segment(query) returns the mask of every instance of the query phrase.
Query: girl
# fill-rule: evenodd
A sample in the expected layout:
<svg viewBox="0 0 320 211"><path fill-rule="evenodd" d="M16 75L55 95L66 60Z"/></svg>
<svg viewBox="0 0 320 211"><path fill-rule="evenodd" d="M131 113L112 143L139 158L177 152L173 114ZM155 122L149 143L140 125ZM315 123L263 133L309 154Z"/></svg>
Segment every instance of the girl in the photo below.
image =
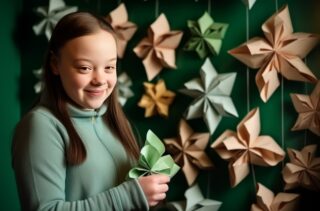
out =
<svg viewBox="0 0 320 211"><path fill-rule="evenodd" d="M118 102L116 87L117 78L116 71L117 55L115 35L110 25L102 19L85 12L77 12L68 15L61 19L55 28L49 43L49 47L44 66L44 89L39 102L21 121L17 126L13 140L13 163L22 210L147 210L165 198L168 187L169 177L164 175L152 175L133 180L125 180L127 174L139 155L139 149L129 124Z"/></svg>

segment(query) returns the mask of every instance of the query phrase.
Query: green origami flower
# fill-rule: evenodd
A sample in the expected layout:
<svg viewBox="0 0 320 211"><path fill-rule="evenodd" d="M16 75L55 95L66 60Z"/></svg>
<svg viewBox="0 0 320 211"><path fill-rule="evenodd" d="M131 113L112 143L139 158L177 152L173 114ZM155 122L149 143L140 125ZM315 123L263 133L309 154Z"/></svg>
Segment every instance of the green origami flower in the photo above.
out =
<svg viewBox="0 0 320 211"><path fill-rule="evenodd" d="M228 24L222 23L215 23L209 14L205 12L202 17L201 17L196 21L188 20L187 24L191 32L191 37L189 41L185 44L184 50L189 51L196 51L200 58L203 59L210 53L214 55L219 54L221 48L222 42L228 27Z"/></svg>
<svg viewBox="0 0 320 211"><path fill-rule="evenodd" d="M161 156L165 151L165 147L161 140L150 130L148 130L145 145L142 149L137 166L131 169L128 176L130 178L137 178L143 176L154 174L164 174L172 177L179 171L180 167L177 165L175 163L170 155Z"/></svg>

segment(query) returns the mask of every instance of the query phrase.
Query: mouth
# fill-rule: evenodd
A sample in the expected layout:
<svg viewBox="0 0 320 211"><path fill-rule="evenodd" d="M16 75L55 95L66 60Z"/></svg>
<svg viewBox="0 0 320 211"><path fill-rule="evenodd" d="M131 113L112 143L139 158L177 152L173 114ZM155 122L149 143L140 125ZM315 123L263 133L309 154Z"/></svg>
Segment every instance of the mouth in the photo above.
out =
<svg viewBox="0 0 320 211"><path fill-rule="evenodd" d="M92 96L100 96L104 94L105 90L85 90L85 92Z"/></svg>

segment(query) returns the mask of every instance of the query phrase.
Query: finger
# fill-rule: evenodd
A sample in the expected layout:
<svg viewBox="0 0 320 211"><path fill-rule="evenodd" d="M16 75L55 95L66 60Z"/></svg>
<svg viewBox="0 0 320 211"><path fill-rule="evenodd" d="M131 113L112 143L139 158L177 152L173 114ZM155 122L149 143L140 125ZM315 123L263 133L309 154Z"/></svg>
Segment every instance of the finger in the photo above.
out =
<svg viewBox="0 0 320 211"><path fill-rule="evenodd" d="M169 190L169 186L166 184L161 184L159 185L158 186L157 191L161 193L164 193L168 191Z"/></svg>
<svg viewBox="0 0 320 211"><path fill-rule="evenodd" d="M170 177L166 175L162 174L158 174L160 175L156 175L158 180L159 185L160 184L169 183L170 181Z"/></svg>

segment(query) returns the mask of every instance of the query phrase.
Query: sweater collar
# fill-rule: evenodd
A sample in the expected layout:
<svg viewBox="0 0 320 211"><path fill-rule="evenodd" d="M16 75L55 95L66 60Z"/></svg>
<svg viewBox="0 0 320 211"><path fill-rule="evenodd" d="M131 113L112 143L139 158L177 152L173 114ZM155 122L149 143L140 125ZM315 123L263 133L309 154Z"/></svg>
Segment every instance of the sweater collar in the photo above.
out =
<svg viewBox="0 0 320 211"><path fill-rule="evenodd" d="M101 107L97 109L82 109L73 105L68 103L67 105L67 109L69 113L70 117L82 118L86 118L95 116L97 117L101 116L105 114L107 110L107 107L104 103Z"/></svg>

